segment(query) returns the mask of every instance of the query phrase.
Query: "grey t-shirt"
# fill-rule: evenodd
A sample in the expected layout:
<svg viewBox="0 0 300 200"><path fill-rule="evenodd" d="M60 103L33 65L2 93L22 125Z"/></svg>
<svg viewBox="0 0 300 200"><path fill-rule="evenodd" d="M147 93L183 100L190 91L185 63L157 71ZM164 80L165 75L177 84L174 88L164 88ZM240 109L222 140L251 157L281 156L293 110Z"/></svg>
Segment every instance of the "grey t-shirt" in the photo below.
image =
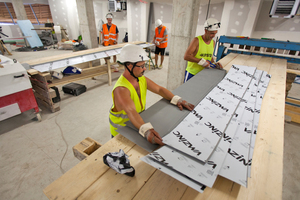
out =
<svg viewBox="0 0 300 200"><path fill-rule="evenodd" d="M167 27L166 29L165 27L164 36L167 35L168 35ZM160 35L160 33L162 29L163 28L158 28L158 32Z"/></svg>

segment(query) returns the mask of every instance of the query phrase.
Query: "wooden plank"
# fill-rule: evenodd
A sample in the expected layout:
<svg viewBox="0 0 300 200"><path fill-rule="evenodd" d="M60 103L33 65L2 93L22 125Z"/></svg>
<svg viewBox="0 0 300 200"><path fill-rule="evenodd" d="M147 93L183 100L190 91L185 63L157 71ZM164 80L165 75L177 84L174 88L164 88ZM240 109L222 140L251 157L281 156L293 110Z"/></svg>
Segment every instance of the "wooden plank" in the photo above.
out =
<svg viewBox="0 0 300 200"><path fill-rule="evenodd" d="M300 70L287 69L287 73L290 73L300 75Z"/></svg>
<svg viewBox="0 0 300 200"><path fill-rule="evenodd" d="M106 153L111 152L118 152L120 148L126 153L131 149L132 149L135 144L119 134L115 137L109 141L96 151L67 172L59 178L53 182L43 190L44 194L50 199L56 199L54 200L65 199L75 199L78 197L107 171L111 169L103 163L103 157Z"/></svg>
<svg viewBox="0 0 300 200"><path fill-rule="evenodd" d="M288 62L287 65L287 69L300 70L300 64L292 63Z"/></svg>
<svg viewBox="0 0 300 200"><path fill-rule="evenodd" d="M78 200L83 199L132 199L140 189L148 180L156 170L156 169L149 165L141 161L140 158L147 154L148 152L137 145L130 149L127 154L129 158L131 166L134 166L136 173L134 177L130 177L126 175L118 173L112 169L109 169L106 173L101 176L101 178L94 182L92 186L91 186L83 193L77 198ZM104 192L97 192L99 191L106 191Z"/></svg>
<svg viewBox="0 0 300 200"><path fill-rule="evenodd" d="M28 72L27 73L30 75L40 74L38 73L40 72L34 69L30 69L26 71Z"/></svg>
<svg viewBox="0 0 300 200"><path fill-rule="evenodd" d="M291 121L296 123L300 123L300 114L292 111L287 111L286 109L285 114L286 115L291 117Z"/></svg>
<svg viewBox="0 0 300 200"><path fill-rule="evenodd" d="M286 100L286 102L292 103L298 105L300 105L300 100L292 98L287 97Z"/></svg>
<svg viewBox="0 0 300 200"><path fill-rule="evenodd" d="M60 108L59 104L56 104L52 103L52 100L51 102L46 100L45 97L35 92L34 94L36 99L38 102L39 103L43 105L48 108L51 112L56 112L60 110Z"/></svg>
<svg viewBox="0 0 300 200"><path fill-rule="evenodd" d="M282 199L282 182L283 160L284 117L285 82L286 68L286 60L273 58L271 68L269 72L272 76L263 100L257 133L252 166L251 178L248 179L248 188L241 187L237 199Z"/></svg>
<svg viewBox="0 0 300 200"><path fill-rule="evenodd" d="M232 192L233 187L234 183L231 181L220 176L218 176L213 188L208 188L208 187L205 189L203 194L200 193L188 187L187 190L181 199L185 199L202 200L228 199L236 199L237 193ZM235 191L239 190L240 186L241 185L236 184L234 184L239 186L236 189L235 187Z"/></svg>
<svg viewBox="0 0 300 200"><path fill-rule="evenodd" d="M32 66L44 63L56 61L74 57L76 57L89 54L105 51L109 50L114 49L120 48L124 46L129 43L121 43L123 44L111 45L113 46L102 47L90 49L80 51L64 54L47 57L31 60L22 62L22 63L26 63ZM134 42L130 42L130 44L141 44L146 42L136 41Z"/></svg>
<svg viewBox="0 0 300 200"><path fill-rule="evenodd" d="M52 101L52 97L51 99L49 91L47 91L43 89L36 85L32 85L34 90L35 90L35 92L42 96L45 101L50 101L48 102ZM54 92L54 93L56 92L52 89ZM55 95L56 97L56 94Z"/></svg>
<svg viewBox="0 0 300 200"><path fill-rule="evenodd" d="M181 198L188 187L184 184L180 182L166 174L158 170L157 170L150 179L146 182L145 186L141 189L133 199L135 200L146 199L154 199L173 200L177 200L181 199Z"/></svg>
<svg viewBox="0 0 300 200"><path fill-rule="evenodd" d="M285 104L285 111L289 111L294 112L300 114L300 104L298 108L298 106L288 105L290 104Z"/></svg>
<svg viewBox="0 0 300 200"><path fill-rule="evenodd" d="M41 88L42 88L47 91L49 90L49 87L47 81L45 77L40 75L41 74L35 74L37 75L33 75L30 80L31 80L32 85L36 85L40 87Z"/></svg>
<svg viewBox="0 0 300 200"><path fill-rule="evenodd" d="M235 59L231 60L226 66L223 66L226 71L228 71L230 69L233 64L240 65L244 65L245 62L249 59L250 59L250 57L247 55L242 54L238 54ZM257 61L259 58L259 56L254 57L253 55L253 58L255 58L255 60L253 60L253 63L257 63L259 61ZM252 59L252 55L251 58L251 59ZM250 62L249 64L251 64Z"/></svg>
<svg viewBox="0 0 300 200"><path fill-rule="evenodd" d="M233 53L231 53L227 55L218 61L219 62L221 63L224 68L230 61L231 61L236 58L239 54Z"/></svg>
<svg viewBox="0 0 300 200"><path fill-rule="evenodd" d="M56 91L54 89L50 88L49 89L49 94L48 92L50 99L56 98L54 97L58 96L56 95Z"/></svg>

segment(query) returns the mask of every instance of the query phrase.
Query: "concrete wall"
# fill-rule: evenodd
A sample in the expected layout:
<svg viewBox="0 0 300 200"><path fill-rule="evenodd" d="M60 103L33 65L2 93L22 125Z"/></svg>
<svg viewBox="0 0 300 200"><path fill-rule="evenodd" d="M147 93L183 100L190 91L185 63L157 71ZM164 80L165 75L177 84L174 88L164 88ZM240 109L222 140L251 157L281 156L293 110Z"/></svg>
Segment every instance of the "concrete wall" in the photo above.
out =
<svg viewBox="0 0 300 200"><path fill-rule="evenodd" d="M288 40L296 42L300 42L300 15L290 19L278 18L269 18L269 11L273 0L219 0L213 1L209 8L208 17L213 17L221 21L221 27L217 36L223 35L234 36L247 36L255 38L269 37L278 40ZM112 22L117 25L119 29L119 44L127 31L129 34L129 41L143 41L151 42L154 35L155 26L154 23L156 19L161 19L169 32L171 31L172 11L172 4L156 1L153 3L154 11L154 19L151 25L150 36L151 40L147 41L149 8L149 2L143 4L138 0L127 0L127 11L117 12L113 13L115 17ZM23 0L24 3L49 3L54 23L65 27L71 39L76 39L80 34L78 18L76 6L76 0L36 0ZM108 11L108 0L94 0L94 4L96 27L101 18L106 23L105 15ZM201 0L202 3L200 7L197 30L195 36L204 34L203 25L206 17L208 6L207 1ZM12 26L11 31L4 27L2 31L12 32L13 36L17 36L16 28ZM10 0L0 0L0 2L10 2ZM169 41L173 39L169 37Z"/></svg>

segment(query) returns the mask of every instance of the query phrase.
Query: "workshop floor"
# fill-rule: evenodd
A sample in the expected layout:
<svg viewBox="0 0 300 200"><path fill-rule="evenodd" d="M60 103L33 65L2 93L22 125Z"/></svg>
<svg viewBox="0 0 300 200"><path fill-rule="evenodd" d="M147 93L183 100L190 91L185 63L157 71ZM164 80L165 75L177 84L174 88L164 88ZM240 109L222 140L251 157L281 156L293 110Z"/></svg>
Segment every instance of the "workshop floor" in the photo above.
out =
<svg viewBox="0 0 300 200"><path fill-rule="evenodd" d="M78 159L74 157L72 147L87 137L91 137L104 145L110 139L109 124L108 120L109 110L112 104L111 99L111 91L115 82L123 70L112 74L113 81L112 86L108 86L107 75L98 76L93 79L88 79L77 82L87 86L87 91L79 96L73 96L63 93L60 85L59 88L61 98L60 107L60 111L52 113L45 107L39 107L42 109L41 113L42 121L38 123L32 110L0 122L0 149L1 153L0 160L0 199L11 200L9 199L20 200L29 199L38 200L47 199L43 193L43 189L67 171L79 163ZM298 144L300 140L300 125L292 123L285 123L283 186L283 200L300 199L300 171L299 167L300 161L300 153L298 150ZM9 58L14 58L21 62L41 57L57 55L63 53L71 53L71 51L53 49L49 49L44 51L30 52L18 52L12 51L13 55ZM145 75L151 79L159 85L166 86L167 80L167 74L168 58L166 55L163 69L159 70L147 70ZM147 98L147 107L149 107L161 98L148 91ZM300 84L294 84L288 96L300 98Z"/></svg>

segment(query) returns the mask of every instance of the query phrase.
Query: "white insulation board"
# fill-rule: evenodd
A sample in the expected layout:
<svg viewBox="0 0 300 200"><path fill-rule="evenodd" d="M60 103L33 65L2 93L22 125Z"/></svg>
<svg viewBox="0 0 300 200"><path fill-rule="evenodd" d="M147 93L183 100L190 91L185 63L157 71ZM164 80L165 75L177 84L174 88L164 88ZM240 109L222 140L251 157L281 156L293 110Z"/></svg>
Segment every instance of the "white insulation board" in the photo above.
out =
<svg viewBox="0 0 300 200"><path fill-rule="evenodd" d="M172 131L163 138L164 143L197 159L205 163L211 155L221 138L222 134L235 111L249 84L256 69L255 67L251 67L238 65L233 65L222 81L214 88L211 91L186 117L182 122L177 125Z"/></svg>
<svg viewBox="0 0 300 200"><path fill-rule="evenodd" d="M233 65L225 77L195 108L173 131L178 130L184 132L185 135L176 136L177 140L168 140L173 142L171 147L165 139L169 134L162 138L166 145L142 158L143 161L161 170L157 163L159 163L168 169L172 169L172 176L167 170L163 171L176 179L177 174L184 175L195 182L197 186L202 185L212 187L220 172L223 176L233 181L246 187L247 185L247 176L250 170L252 156L250 147L254 146L259 114L263 96L270 80L270 75L253 67ZM190 151L195 150L198 143L202 145L204 141L209 142L206 138L212 136L217 135L216 144L212 149L212 153L205 162L197 157L185 152L182 148L184 142L190 145ZM221 132L218 126L211 127L211 131L203 132L203 127L198 124L210 124L203 119L210 119L217 124L224 119L230 109L232 113L225 124ZM229 86L233 83L245 87L244 92L238 88ZM218 104L203 102L211 98L218 100ZM205 118L206 113L213 114L219 114L214 118ZM233 104L234 99L238 99L236 106L229 109L228 104ZM237 152L242 151L243 155L233 156L233 151ZM195 144L195 148L188 143L187 138ZM190 183L184 183L195 189L193 185L189 185ZM176 130L180 124L185 125ZM205 109L197 108L205 105ZM228 94L232 97L234 98L229 99ZM190 116L189 115L196 116L196 119ZM190 134L195 137L189 138ZM229 110L224 112L225 108ZM200 139L194 136L200 136ZM226 161L225 158L231 158ZM244 80L248 79L248 83ZM223 80L227 80L224 84ZM196 112L201 113L197 115Z"/></svg>

